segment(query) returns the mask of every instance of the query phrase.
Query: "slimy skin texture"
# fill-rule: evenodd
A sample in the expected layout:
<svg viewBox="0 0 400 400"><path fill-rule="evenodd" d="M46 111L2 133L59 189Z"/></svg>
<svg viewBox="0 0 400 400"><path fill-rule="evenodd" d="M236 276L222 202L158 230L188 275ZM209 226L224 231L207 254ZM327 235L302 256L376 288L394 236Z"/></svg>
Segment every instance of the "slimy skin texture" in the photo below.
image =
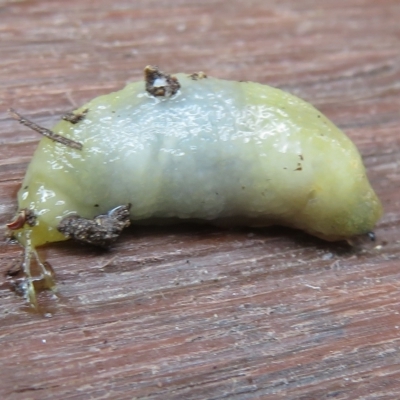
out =
<svg viewBox="0 0 400 400"><path fill-rule="evenodd" d="M36 216L35 226L25 225L12 233L25 247L28 236L32 248L50 242L68 239L57 228L63 218L74 214L90 220L123 204L130 204L130 219L133 224L148 220L205 220L211 223L254 226L282 225L296 228L329 241L348 239L371 231L382 213L381 205L370 185L359 153L348 137L310 104L281 90L257 83L228 81L199 75L175 74L180 87L174 95L154 95L147 91L144 81L129 84L122 90L95 98L73 113L87 113L76 124L62 119L51 131L83 145L81 150L43 137L30 164L18 195L19 210L32 210Z"/></svg>

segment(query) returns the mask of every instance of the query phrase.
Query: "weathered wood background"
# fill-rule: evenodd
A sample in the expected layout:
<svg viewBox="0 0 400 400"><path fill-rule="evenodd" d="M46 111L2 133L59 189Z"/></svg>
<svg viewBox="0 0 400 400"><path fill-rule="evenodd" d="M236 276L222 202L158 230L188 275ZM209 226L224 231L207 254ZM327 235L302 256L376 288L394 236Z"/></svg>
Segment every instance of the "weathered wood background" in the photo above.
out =
<svg viewBox="0 0 400 400"><path fill-rule="evenodd" d="M376 229L377 243L364 251L353 251L345 243L329 244L290 229L228 230L196 226L129 229L109 253L69 243L51 245L41 251L57 272L58 298L45 293L40 296L43 313L32 313L12 290L6 272L22 253L17 245L1 243L0 271L0 399L100 399L400 399L400 2L396 0L208 0L22 1L1 0L0 5L0 226L12 218L16 205L15 196L39 137L10 118L6 111L11 106L49 128L61 115L93 97L122 87L127 82L141 78L144 65L155 64L170 72L203 70L220 78L257 81L281 87L312 102L348 133L362 152L371 182L382 200L386 212Z"/></svg>

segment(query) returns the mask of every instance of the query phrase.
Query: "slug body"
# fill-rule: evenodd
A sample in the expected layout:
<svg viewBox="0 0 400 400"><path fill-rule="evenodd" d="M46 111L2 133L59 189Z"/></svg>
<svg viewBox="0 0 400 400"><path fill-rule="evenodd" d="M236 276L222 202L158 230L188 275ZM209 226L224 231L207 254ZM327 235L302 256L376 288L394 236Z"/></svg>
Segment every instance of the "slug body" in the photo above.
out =
<svg viewBox="0 0 400 400"><path fill-rule="evenodd" d="M57 229L61 221L72 214L92 219L121 205L130 204L129 217L132 223L148 220L206 220L212 223L257 226L276 224L297 228L329 241L346 239L371 231L382 212L380 202L369 184L359 152L347 136L310 104L278 89L251 82L237 82L196 75L177 74L173 77L181 86L174 94L156 95L146 90L144 81L129 84L122 90L96 98L75 111L75 115L85 114L81 121L62 120L52 129L54 133L82 144L82 148L73 148L45 137L41 141L30 164L18 196L19 210L29 210L37 216L34 223L13 231L14 236L25 246L27 236L32 247L69 238Z"/></svg>

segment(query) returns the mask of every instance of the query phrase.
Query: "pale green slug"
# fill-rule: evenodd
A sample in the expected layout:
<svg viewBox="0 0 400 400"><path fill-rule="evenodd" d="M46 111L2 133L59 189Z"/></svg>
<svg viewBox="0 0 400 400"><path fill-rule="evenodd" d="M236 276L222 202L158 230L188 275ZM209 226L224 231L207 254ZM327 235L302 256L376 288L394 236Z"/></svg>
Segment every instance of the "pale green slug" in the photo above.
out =
<svg viewBox="0 0 400 400"><path fill-rule="evenodd" d="M300 229L329 241L347 239L370 232L383 212L380 202L369 184L359 152L347 136L310 104L281 90L253 82L236 82L207 77L204 73L168 75L149 65L145 70L145 81L128 84L124 89L94 99L60 121L51 131L36 125L14 112L14 116L21 122L47 136L42 139L29 166L18 196L18 212L16 218L8 225L13 235L25 248L23 268L28 280L27 293L32 303L36 295L30 273L30 259L33 254L42 267L47 286L53 285L50 275L37 256L34 248L46 243L72 238L106 247L126 225L144 220L206 220L210 223L253 226L282 225Z"/></svg>

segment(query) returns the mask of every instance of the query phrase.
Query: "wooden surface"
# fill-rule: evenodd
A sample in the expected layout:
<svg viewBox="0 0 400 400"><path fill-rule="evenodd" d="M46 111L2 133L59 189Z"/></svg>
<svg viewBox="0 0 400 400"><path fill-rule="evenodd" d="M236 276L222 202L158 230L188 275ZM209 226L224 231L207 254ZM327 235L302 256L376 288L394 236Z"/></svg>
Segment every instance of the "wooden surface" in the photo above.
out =
<svg viewBox="0 0 400 400"><path fill-rule="evenodd" d="M157 63L164 71L181 72L203 71L221 78L258 81L280 87L309 100L349 134L362 152L371 182L383 202L386 213L376 228L377 242L371 248L355 251L343 243L329 244L290 229L230 230L195 226L130 229L108 253L70 243L52 245L40 251L57 272L58 298L44 292L40 298L42 313L32 313L12 290L6 272L22 253L18 245L0 244L0 399L260 399L400 399L400 2L396 0L246 0L178 0L0 1L0 225L10 220L16 208L15 196L39 138L37 134L13 122L6 111L11 106L49 128L61 115L95 96L122 87L126 82L140 79L144 65Z"/></svg>

